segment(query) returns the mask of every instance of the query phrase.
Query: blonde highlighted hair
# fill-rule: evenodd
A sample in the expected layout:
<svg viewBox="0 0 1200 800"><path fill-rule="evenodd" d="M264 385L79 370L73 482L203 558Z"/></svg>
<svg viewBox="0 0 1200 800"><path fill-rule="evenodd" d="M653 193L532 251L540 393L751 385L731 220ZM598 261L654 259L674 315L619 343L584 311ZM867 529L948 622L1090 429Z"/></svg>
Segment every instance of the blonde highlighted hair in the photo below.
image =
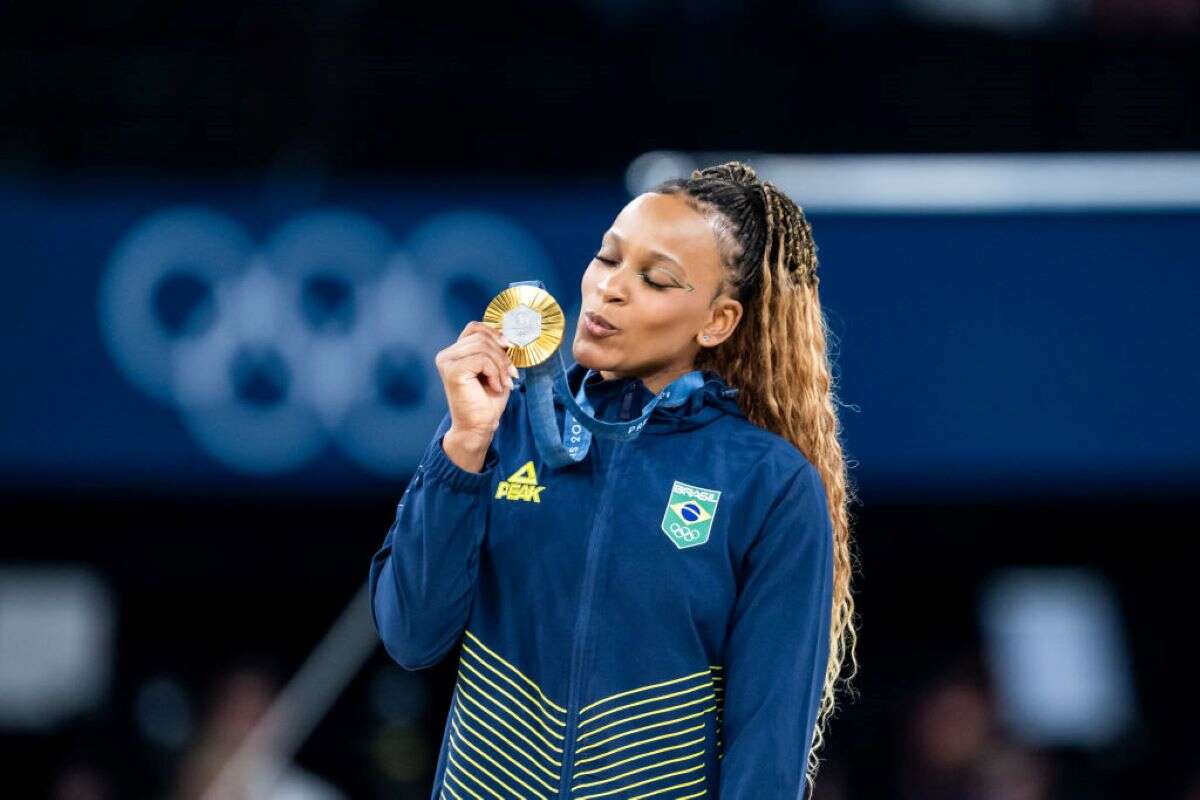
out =
<svg viewBox="0 0 1200 800"><path fill-rule="evenodd" d="M712 301L728 290L743 304L743 317L732 336L717 347L701 349L695 367L715 370L731 386L739 387L738 402L749 420L786 438L802 452L820 473L826 492L833 533L834 567L830 647L813 741L807 757L806 779L812 791L828 720L835 711L837 689L847 689L858 668L856 653L857 634L851 580L853 568L850 505L857 501L843 452L835 382L827 344L829 329L819 298L816 249L810 226L799 206L770 182L761 180L747 163L732 161L692 172L690 177L664 181L651 191L678 195L713 222L726 270L725 280Z"/></svg>

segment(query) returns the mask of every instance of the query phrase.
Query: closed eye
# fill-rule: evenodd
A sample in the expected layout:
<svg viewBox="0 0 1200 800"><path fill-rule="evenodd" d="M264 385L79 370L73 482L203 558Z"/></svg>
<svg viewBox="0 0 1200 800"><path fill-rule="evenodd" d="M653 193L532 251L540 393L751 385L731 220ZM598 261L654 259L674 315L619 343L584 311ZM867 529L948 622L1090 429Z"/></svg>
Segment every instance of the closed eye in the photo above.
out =
<svg viewBox="0 0 1200 800"><path fill-rule="evenodd" d="M660 284L650 281L647 273L643 271L638 273L645 284L657 290L664 290L668 288L682 288L677 286ZM615 260L602 257L598 254L594 256L594 260L598 261L608 266L615 266L618 262Z"/></svg>

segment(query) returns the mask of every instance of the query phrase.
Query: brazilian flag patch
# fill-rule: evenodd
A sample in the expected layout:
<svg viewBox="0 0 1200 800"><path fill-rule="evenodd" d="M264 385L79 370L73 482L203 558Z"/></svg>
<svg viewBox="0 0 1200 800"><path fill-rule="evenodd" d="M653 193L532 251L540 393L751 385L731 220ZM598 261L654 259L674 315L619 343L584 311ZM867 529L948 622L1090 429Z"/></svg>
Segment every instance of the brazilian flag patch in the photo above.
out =
<svg viewBox="0 0 1200 800"><path fill-rule="evenodd" d="M701 545L708 541L713 520L715 516L721 491L694 486L675 480L662 518L661 529L679 549Z"/></svg>

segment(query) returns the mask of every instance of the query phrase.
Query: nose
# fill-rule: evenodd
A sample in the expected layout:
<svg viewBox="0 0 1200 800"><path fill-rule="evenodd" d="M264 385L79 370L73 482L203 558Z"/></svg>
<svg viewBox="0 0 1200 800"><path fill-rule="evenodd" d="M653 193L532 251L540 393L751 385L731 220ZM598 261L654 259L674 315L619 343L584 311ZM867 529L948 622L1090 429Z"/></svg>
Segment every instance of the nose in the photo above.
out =
<svg viewBox="0 0 1200 800"><path fill-rule="evenodd" d="M604 302L620 302L625 300L627 296L627 288L626 283L628 270L625 269L623 264L607 269L597 284L597 288Z"/></svg>

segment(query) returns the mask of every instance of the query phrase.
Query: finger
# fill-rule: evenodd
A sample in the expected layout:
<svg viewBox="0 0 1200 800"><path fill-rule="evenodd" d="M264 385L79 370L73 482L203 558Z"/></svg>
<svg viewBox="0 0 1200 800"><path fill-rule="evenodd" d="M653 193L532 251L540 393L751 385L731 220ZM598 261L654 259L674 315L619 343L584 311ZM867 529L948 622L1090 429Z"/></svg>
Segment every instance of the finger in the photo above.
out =
<svg viewBox="0 0 1200 800"><path fill-rule="evenodd" d="M507 348L513 345L504 334L502 330L497 327L493 327L488 325L483 325L483 331L490 335L499 347Z"/></svg>
<svg viewBox="0 0 1200 800"><path fill-rule="evenodd" d="M518 369L513 362L508 350L504 350L504 363L508 374L515 379L521 377Z"/></svg>
<svg viewBox="0 0 1200 800"><path fill-rule="evenodd" d="M501 359L503 372L513 379L520 378L520 373L512 363L509 353L512 344L503 334L480 322L476 321L464 328L463 338L446 350L446 360L457 360L471 353L478 352L480 344L485 347L490 346ZM508 388L512 388L510 381Z"/></svg>
<svg viewBox="0 0 1200 800"><path fill-rule="evenodd" d="M472 333L482 329L486 330L491 328L480 320L472 320L466 324L460 333L459 337L460 339Z"/></svg>
<svg viewBox="0 0 1200 800"><path fill-rule="evenodd" d="M451 373L453 380L461 382L470 381L475 381L482 384L487 389L496 390L497 382L495 377L497 373L494 363L482 353L474 353L456 360L453 365Z"/></svg>
<svg viewBox="0 0 1200 800"><path fill-rule="evenodd" d="M475 330L456 342L451 348L469 348L473 345L480 344L493 348L498 352L506 352L511 345L505 337L492 331Z"/></svg>
<svg viewBox="0 0 1200 800"><path fill-rule="evenodd" d="M497 393L501 393L507 388L511 388L511 379L506 375L501 362L495 354L485 349L475 353L463 359L465 367L475 375L484 377L485 385Z"/></svg>
<svg viewBox="0 0 1200 800"><path fill-rule="evenodd" d="M505 375L507 384L509 389L513 388L513 380L519 378L520 374L517 368L513 363L508 350L502 348L497 352L499 370Z"/></svg>
<svg viewBox="0 0 1200 800"><path fill-rule="evenodd" d="M511 344L504 335L503 332L496 327L478 320L473 320L466 325L460 334L459 339L463 339L473 334L487 335L493 338L501 347L509 347Z"/></svg>
<svg viewBox="0 0 1200 800"><path fill-rule="evenodd" d="M455 360L479 352L487 352L498 360L501 371L506 374L512 375L511 361L507 349L498 344L488 336L479 334L472 334L448 349L446 356L447 360Z"/></svg>
<svg viewBox="0 0 1200 800"><path fill-rule="evenodd" d="M520 375L516 367L512 364L511 353L515 346L501 331L486 326L489 333L494 334L494 339L499 351L503 357L503 367L505 372L514 378L519 378Z"/></svg>
<svg viewBox="0 0 1200 800"><path fill-rule="evenodd" d="M494 355L489 354L496 371L496 377L500 391L513 390L513 378L510 374L506 356L502 353Z"/></svg>

